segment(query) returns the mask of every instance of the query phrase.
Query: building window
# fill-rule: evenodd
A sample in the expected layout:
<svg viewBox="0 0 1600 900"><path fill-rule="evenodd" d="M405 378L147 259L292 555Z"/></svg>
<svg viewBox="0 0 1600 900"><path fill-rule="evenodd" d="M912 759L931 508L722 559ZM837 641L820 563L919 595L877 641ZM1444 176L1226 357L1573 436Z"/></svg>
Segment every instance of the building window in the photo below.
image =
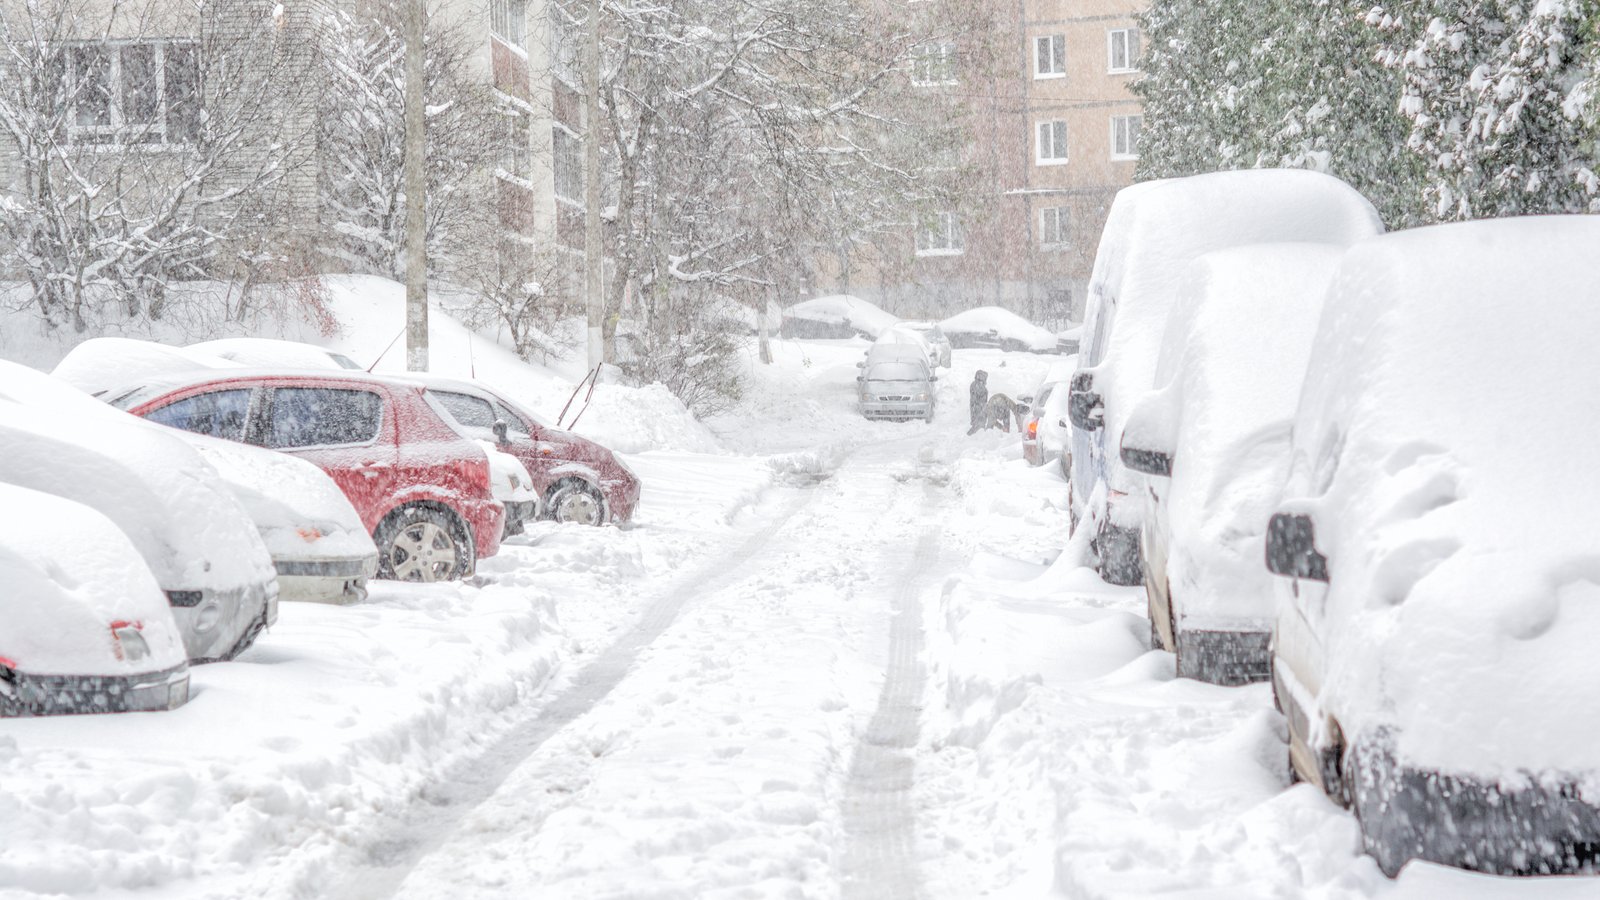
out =
<svg viewBox="0 0 1600 900"><path fill-rule="evenodd" d="M1139 48L1139 37L1137 29L1125 28L1108 30L1108 72L1113 73L1130 72L1137 71Z"/></svg>
<svg viewBox="0 0 1600 900"><path fill-rule="evenodd" d="M1068 158L1067 139L1067 124L1064 120L1040 121L1037 126L1037 152L1036 157L1038 165L1054 165L1065 164Z"/></svg>
<svg viewBox="0 0 1600 900"><path fill-rule="evenodd" d="M1035 78L1065 77L1065 50L1064 35L1047 35L1035 37Z"/></svg>
<svg viewBox="0 0 1600 900"><path fill-rule="evenodd" d="M1142 116L1115 116L1111 118L1111 159L1136 159L1138 155L1138 139L1142 123Z"/></svg>
<svg viewBox="0 0 1600 900"><path fill-rule="evenodd" d="M941 85L952 85L957 83L956 72L955 46L951 43L924 44L913 51L911 80L914 85L922 86Z"/></svg>
<svg viewBox="0 0 1600 900"><path fill-rule="evenodd" d="M1069 209L1065 207L1045 207L1040 210L1040 243L1042 247L1050 248L1063 247L1069 242Z"/></svg>
<svg viewBox="0 0 1600 900"><path fill-rule="evenodd" d="M148 144L188 144L198 140L200 129L199 63L196 47L192 42L150 41L68 44L64 49L66 83L72 101L69 135L75 143L121 145Z"/></svg>
<svg viewBox="0 0 1600 900"><path fill-rule="evenodd" d="M529 119L525 113L506 104L499 109L499 120L500 168L504 174L526 181L530 178L532 157L529 139Z"/></svg>
<svg viewBox="0 0 1600 900"><path fill-rule="evenodd" d="M959 221L953 212L939 212L924 220L916 235L916 252L918 256L955 255L964 252L964 238Z"/></svg>
<svg viewBox="0 0 1600 900"><path fill-rule="evenodd" d="M554 179L554 191L557 199L582 207L585 201L583 149L581 140L565 128L557 124L552 129L552 164Z"/></svg>
<svg viewBox="0 0 1600 900"><path fill-rule="evenodd" d="M492 33L503 41L517 48L526 48L526 0L490 0L490 28Z"/></svg>

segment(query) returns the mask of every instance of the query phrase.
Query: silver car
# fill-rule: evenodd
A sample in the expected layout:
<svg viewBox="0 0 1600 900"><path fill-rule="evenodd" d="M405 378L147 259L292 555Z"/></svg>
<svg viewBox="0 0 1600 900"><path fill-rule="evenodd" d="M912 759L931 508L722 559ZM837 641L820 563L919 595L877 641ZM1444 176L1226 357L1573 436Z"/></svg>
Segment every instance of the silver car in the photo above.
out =
<svg viewBox="0 0 1600 900"><path fill-rule="evenodd" d="M932 421L935 405L935 385L938 379L930 371L925 361L919 359L889 358L875 361L870 359L862 364L863 374L858 376L860 408L864 418L903 421L917 418Z"/></svg>

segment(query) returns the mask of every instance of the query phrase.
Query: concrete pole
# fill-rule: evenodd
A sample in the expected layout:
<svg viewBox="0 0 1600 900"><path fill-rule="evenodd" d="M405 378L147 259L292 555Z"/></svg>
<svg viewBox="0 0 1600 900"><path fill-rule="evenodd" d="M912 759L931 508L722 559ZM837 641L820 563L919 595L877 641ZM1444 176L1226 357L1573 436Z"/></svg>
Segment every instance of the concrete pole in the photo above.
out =
<svg viewBox="0 0 1600 900"><path fill-rule="evenodd" d="M426 149L424 40L426 12L423 0L407 0L405 19L405 147L403 176L406 202L405 243L407 365L407 371L427 371L429 367L427 285L426 214Z"/></svg>
<svg viewBox="0 0 1600 900"><path fill-rule="evenodd" d="M599 101L601 0L590 0L584 57L585 191L585 292L587 316L587 347L588 365L592 369L604 361L603 325L605 305L603 293L603 246L600 212L602 199L600 185L600 141L601 137Z"/></svg>

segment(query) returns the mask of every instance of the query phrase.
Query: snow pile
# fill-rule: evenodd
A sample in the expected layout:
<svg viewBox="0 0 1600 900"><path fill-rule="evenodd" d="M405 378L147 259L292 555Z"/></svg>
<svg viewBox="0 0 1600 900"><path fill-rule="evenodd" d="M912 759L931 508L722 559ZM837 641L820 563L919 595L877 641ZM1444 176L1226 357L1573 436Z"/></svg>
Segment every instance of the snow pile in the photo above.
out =
<svg viewBox="0 0 1600 900"><path fill-rule="evenodd" d="M1323 628L1326 668L1320 703L1339 717L1349 741L1372 739L1393 728L1400 760L1495 779L1525 773L1593 773L1600 770L1594 722L1600 721L1600 694L1574 687L1600 681L1600 664L1589 638L1600 626L1600 571L1591 534L1600 485L1594 475L1593 448L1600 439L1600 363L1587 336L1600 327L1600 221L1585 216L1483 221L1403 232L1359 244L1343 259L1324 310L1294 430L1294 455L1284 509L1311 514L1330 575Z"/></svg>
<svg viewBox="0 0 1600 900"><path fill-rule="evenodd" d="M784 320L798 320L836 326L843 326L869 338L876 338L886 329L899 322L899 318L883 310L871 302L855 296L840 294L814 298L796 303L783 310Z"/></svg>
<svg viewBox="0 0 1600 900"><path fill-rule="evenodd" d="M109 518L84 505L28 489L0 483L0 506L7 514L0 518L0 570L6 573L6 587L0 594L0 663L31 675L102 675L119 676L172 669L186 662L184 647L164 594L136 549ZM113 651L111 623L134 623L150 652L140 659L125 659Z"/></svg>
<svg viewBox="0 0 1600 900"><path fill-rule="evenodd" d="M1003 308L990 306L972 309L956 314L940 322L939 326L945 335L953 339L960 334L997 339L1017 348L1040 352L1050 352L1056 349L1057 339L1054 334Z"/></svg>
<svg viewBox="0 0 1600 900"><path fill-rule="evenodd" d="M301 342L255 338L226 338L191 344L184 350L224 359L245 367L282 367L345 370L327 348Z"/></svg>
<svg viewBox="0 0 1600 900"><path fill-rule="evenodd" d="M1271 629L1273 576L1263 567L1265 526L1288 468L1289 433L1326 288L1343 249L1328 244L1253 245L1205 255L1190 268L1166 328L1155 378L1157 389L1142 399L1129 419L1121 446L1163 451L1173 458L1172 476L1157 489L1166 508L1166 576L1182 628L1267 632ZM1145 491L1147 517L1155 503Z"/></svg>

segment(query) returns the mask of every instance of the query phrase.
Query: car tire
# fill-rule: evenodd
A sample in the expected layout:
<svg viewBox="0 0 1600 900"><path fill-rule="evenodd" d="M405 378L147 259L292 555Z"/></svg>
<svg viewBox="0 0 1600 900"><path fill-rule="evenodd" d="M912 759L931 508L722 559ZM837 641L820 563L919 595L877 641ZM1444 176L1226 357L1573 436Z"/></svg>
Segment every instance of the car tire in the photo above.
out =
<svg viewBox="0 0 1600 900"><path fill-rule="evenodd" d="M374 541L379 550L379 563L376 578L388 580L428 583L462 579L472 574L475 557L475 548L469 530L458 516L432 506L412 505L392 511L379 525L374 534Z"/></svg>
<svg viewBox="0 0 1600 900"><path fill-rule="evenodd" d="M557 484L548 495L547 502L550 518L557 522L597 526L604 525L606 516L603 497L593 486L581 480L570 479Z"/></svg>
<svg viewBox="0 0 1600 900"><path fill-rule="evenodd" d="M1109 584L1121 586L1135 586L1143 583L1143 566L1136 532L1131 533L1123 529L1107 527L1102 524L1095 536L1093 547L1099 559L1097 570L1103 580Z"/></svg>

